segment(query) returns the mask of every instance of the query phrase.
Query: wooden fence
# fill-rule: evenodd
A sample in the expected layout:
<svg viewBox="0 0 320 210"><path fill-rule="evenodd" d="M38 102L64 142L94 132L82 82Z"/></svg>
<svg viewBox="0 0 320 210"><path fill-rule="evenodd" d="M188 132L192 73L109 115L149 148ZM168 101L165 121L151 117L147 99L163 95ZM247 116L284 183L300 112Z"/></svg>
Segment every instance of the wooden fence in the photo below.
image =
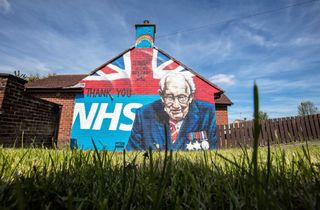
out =
<svg viewBox="0 0 320 210"><path fill-rule="evenodd" d="M266 146L269 139L270 144L281 143L286 143L304 141L309 140L320 139L320 113L315 115L301 116L291 117L272 119L261 121L261 130L259 140L261 146ZM243 146L252 146L253 142L253 121L245 121L243 122L217 126L217 130L218 148L229 148Z"/></svg>

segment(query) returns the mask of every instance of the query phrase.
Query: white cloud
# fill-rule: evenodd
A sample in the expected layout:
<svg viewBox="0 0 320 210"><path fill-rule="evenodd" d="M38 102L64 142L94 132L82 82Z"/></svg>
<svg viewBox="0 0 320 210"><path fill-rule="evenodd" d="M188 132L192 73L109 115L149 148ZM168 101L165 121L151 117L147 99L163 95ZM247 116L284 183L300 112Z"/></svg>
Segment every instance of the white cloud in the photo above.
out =
<svg viewBox="0 0 320 210"><path fill-rule="evenodd" d="M285 91L291 92L290 91L299 89L300 90L305 90L310 92L310 87L317 89L320 87L317 76L313 78L309 79L293 80L289 80L281 79L283 80L261 79L257 80L257 82L258 86L262 93L275 93Z"/></svg>
<svg viewBox="0 0 320 210"><path fill-rule="evenodd" d="M22 72L20 73L31 74L35 74L39 73L41 75L46 75L50 73L54 73L54 71L45 63L34 58L30 57L17 58L13 57L9 57L7 61L8 61L8 63L4 65L0 65L0 72L12 73L16 70L20 70Z"/></svg>
<svg viewBox="0 0 320 210"><path fill-rule="evenodd" d="M283 56L283 57L272 59L274 60L268 59L259 62L247 65L242 67L239 71L242 77L248 78L251 79L256 79L261 77L265 77L280 74L278 73L293 71L300 68L300 67L304 65L304 61L303 61L290 57Z"/></svg>
<svg viewBox="0 0 320 210"><path fill-rule="evenodd" d="M9 2L7 1L9 0L0 0L0 11L4 13L5 14L9 13L11 9L11 6Z"/></svg>
<svg viewBox="0 0 320 210"><path fill-rule="evenodd" d="M293 45L300 46L304 47L302 46L314 45L318 45L320 43L320 39L315 37L307 36L303 36L305 37L299 37L291 41L292 46Z"/></svg>
<svg viewBox="0 0 320 210"><path fill-rule="evenodd" d="M210 64L214 64L219 63L223 61L233 53L233 49L234 45L229 39L229 37L220 37L212 35L209 35L199 40L195 41L190 41L189 39L185 39L181 33L178 33L174 40L169 38L165 40L160 40L159 47L157 43L156 44L159 48L166 51L175 58L181 61L188 66L196 70L201 68L194 68L198 65L202 65L203 63ZM191 67L190 64L197 64ZM168 48L162 47L160 46L168 46Z"/></svg>
<svg viewBox="0 0 320 210"><path fill-rule="evenodd" d="M219 85L234 85L235 83L235 77L234 75L218 74L213 76L212 76L208 79L212 82Z"/></svg>
<svg viewBox="0 0 320 210"><path fill-rule="evenodd" d="M267 40L265 36L261 35L258 34L243 28L239 28L239 27L235 29L236 33L236 34L240 35L244 38L248 40L250 42L263 47L269 48L273 47L277 47L279 45L278 43Z"/></svg>

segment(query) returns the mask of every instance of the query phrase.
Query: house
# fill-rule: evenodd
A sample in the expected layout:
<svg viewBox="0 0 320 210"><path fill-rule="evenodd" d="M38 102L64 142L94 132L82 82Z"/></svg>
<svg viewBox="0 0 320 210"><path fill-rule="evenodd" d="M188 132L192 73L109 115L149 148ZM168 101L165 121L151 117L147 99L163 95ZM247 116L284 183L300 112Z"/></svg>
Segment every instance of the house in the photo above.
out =
<svg viewBox="0 0 320 210"><path fill-rule="evenodd" d="M122 147L127 143L135 116L135 111L140 108L160 98L158 91L159 89L159 82L161 78L171 72L179 73L192 78L196 87L196 91L193 98L211 104L215 110L216 122L219 125L228 123L228 108L232 103L221 88L207 80L197 73L180 62L173 58L162 50L154 46L154 41L156 29L155 25L145 21L144 24L136 24L136 39L135 46L128 49L103 64L88 74L70 75L57 75L42 79L26 84L26 89L29 94L42 99L62 105L60 111L60 120L58 136L58 145L62 147L70 142L75 141L84 148L92 148L92 141L95 141L99 148L108 147Z"/></svg>

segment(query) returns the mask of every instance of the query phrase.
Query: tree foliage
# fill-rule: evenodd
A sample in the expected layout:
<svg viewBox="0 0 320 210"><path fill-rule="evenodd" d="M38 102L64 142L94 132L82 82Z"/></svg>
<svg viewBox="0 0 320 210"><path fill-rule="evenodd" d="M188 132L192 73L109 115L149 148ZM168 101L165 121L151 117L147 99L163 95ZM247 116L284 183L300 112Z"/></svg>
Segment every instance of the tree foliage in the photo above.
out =
<svg viewBox="0 0 320 210"><path fill-rule="evenodd" d="M30 82L31 82L44 78L42 77L41 77L38 73L34 75L32 74L31 74L27 77L27 81Z"/></svg>
<svg viewBox="0 0 320 210"><path fill-rule="evenodd" d="M39 73L33 74L28 74L30 75L21 72L20 70L15 70L14 72L14 76L15 76L28 81L29 82L33 82L37 80L46 78L51 76L55 76L56 74L54 73L50 73L46 76L40 76Z"/></svg>
<svg viewBox="0 0 320 210"><path fill-rule="evenodd" d="M268 118L268 114L266 112L260 111L259 112L259 119L262 120L267 120Z"/></svg>
<svg viewBox="0 0 320 210"><path fill-rule="evenodd" d="M309 101L304 101L303 103L302 101L298 107L298 114L302 116L307 115L317 114L318 113L318 109L314 104L313 102Z"/></svg>
<svg viewBox="0 0 320 210"><path fill-rule="evenodd" d="M258 114L259 120L267 120L269 117L267 113L262 111L259 111Z"/></svg>

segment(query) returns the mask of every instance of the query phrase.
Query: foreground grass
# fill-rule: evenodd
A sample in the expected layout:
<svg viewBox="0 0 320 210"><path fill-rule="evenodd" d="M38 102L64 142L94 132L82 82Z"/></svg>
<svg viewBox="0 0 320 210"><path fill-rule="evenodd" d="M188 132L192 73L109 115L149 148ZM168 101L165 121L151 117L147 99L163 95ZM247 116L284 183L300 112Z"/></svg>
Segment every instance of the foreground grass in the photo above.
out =
<svg viewBox="0 0 320 210"><path fill-rule="evenodd" d="M119 152L67 150L31 149L8 149L0 148L0 202L1 208L10 209L140 209L262 209L319 209L320 193L320 145L302 145L283 148L279 146L259 149L256 170L252 161L252 149L235 149L201 152L133 152L127 153Z"/></svg>

